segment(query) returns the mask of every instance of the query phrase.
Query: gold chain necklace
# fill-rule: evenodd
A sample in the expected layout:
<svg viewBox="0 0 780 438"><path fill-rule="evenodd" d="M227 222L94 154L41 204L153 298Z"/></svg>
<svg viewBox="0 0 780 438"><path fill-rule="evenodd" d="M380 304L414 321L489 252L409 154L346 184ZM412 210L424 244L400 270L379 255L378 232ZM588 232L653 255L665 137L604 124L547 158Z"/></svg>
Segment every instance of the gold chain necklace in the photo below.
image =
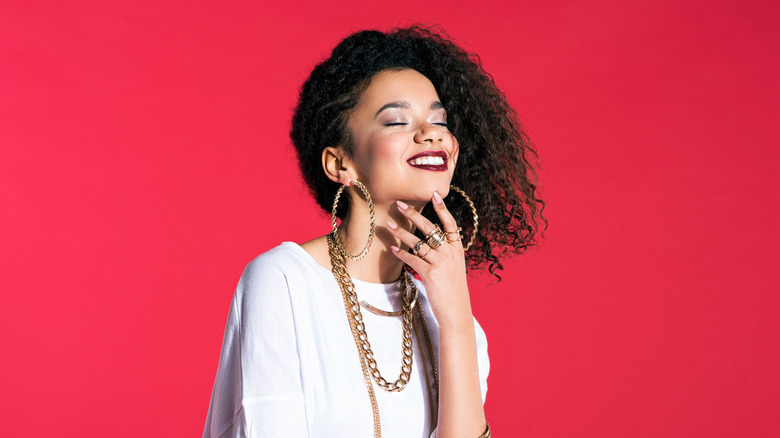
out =
<svg viewBox="0 0 780 438"><path fill-rule="evenodd" d="M417 306L417 314L420 321L428 352L428 357L430 358L433 377L433 382L431 382L428 372L428 367L425 356L422 350L422 343L417 325L413 325L414 332L416 337L423 367L425 374L426 385L430 406L431 419L430 430L430 434L432 434L437 424L437 408L439 385L437 367L427 326L424 315L422 310L422 306ZM417 294L417 290L412 279L408 280L415 297ZM406 279L407 273L404 273L404 279ZM434 398L433 392L437 393ZM407 287L404 284L404 289Z"/></svg>
<svg viewBox="0 0 780 438"><path fill-rule="evenodd" d="M380 373L369 341L366 332L359 303L354 289L354 285L344 263L343 255L338 250L335 245L329 245L330 249L334 275L341 288L353 330L357 332L359 338L358 347L368 363L370 373L378 385L386 391L395 392L403 390L411 377L413 348L412 341L412 314L408 294L404 293L402 333L402 352L403 350L401 373L395 382L389 383ZM333 232L329 236L329 244L333 239Z"/></svg>
<svg viewBox="0 0 780 438"><path fill-rule="evenodd" d="M404 303L403 308L403 357L401 374L396 382L390 384L381 376L369 342L353 283L346 268L344 257L337 246L332 232L327 237L333 272L342 293L348 320L360 356L362 372L372 407L375 438L381 438L381 426L378 405L371 381L372 376L378 385L389 392L397 392L404 389L411 376L413 348L412 349L411 332L413 313L407 292L409 283L416 299L417 291L413 281L408 281L406 272L402 272L401 279ZM417 306L418 314L423 330L433 372L434 381L432 386L428 373L427 366L422 349L419 332L415 325L414 332L420 348L431 409L431 433L434 429L437 417L435 407L438 396L438 375L429 334L421 306ZM435 389L436 399L432 396Z"/></svg>

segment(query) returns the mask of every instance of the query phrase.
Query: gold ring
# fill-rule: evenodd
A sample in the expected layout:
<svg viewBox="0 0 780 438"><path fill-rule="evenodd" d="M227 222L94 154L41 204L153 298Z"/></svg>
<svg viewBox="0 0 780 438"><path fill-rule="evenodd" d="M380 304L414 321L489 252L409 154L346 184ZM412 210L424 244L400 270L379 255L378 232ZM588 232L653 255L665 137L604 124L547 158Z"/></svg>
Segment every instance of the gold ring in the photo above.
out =
<svg viewBox="0 0 780 438"><path fill-rule="evenodd" d="M421 249L423 245L427 244L424 239L417 242L412 251L413 255L417 255L419 250Z"/></svg>
<svg viewBox="0 0 780 438"><path fill-rule="evenodd" d="M437 224L432 231L426 235L424 239L429 246L433 249L440 247L442 243L446 240L446 235L441 230Z"/></svg>
<svg viewBox="0 0 780 438"><path fill-rule="evenodd" d="M432 249L429 245L429 250L423 255L418 255L418 257L427 262L428 261L424 258L432 251Z"/></svg>
<svg viewBox="0 0 780 438"><path fill-rule="evenodd" d="M462 228L460 227L456 227L458 228L454 231L446 231L446 230L443 232L446 236L447 234L446 241L451 243L452 242L461 241L462 239L462 235L460 234L462 230ZM451 240L450 236L448 236L452 234L456 234L458 238L452 238Z"/></svg>

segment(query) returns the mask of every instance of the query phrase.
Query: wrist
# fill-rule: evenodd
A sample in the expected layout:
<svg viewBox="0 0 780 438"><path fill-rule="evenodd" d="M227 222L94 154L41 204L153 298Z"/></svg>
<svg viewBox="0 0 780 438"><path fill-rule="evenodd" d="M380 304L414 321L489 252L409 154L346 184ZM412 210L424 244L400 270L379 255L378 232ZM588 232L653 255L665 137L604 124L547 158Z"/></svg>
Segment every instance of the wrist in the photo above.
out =
<svg viewBox="0 0 780 438"><path fill-rule="evenodd" d="M455 328L462 325L471 325L473 318L469 294L467 289L450 289L449 291L428 289L427 294L432 313L433 313L440 327L444 326Z"/></svg>
<svg viewBox="0 0 780 438"><path fill-rule="evenodd" d="M462 313L436 316L438 325L442 334L452 334L460 336L467 334L474 335L474 326L473 317L470 311Z"/></svg>

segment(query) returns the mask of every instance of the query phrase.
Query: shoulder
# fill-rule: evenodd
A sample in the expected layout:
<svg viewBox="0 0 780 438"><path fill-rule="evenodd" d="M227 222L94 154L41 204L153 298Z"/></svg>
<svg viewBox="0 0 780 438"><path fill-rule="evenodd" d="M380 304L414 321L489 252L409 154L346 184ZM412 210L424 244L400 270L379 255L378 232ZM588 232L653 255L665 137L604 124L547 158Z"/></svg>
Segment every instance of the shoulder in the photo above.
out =
<svg viewBox="0 0 780 438"><path fill-rule="evenodd" d="M261 280L266 281L290 275L293 275L303 271L310 271L312 261L308 258L302 248L296 244L291 242L285 242L261 254L248 263L244 270L241 278L241 282L251 282Z"/></svg>
<svg viewBox="0 0 780 438"><path fill-rule="evenodd" d="M290 282L314 274L317 267L313 266L314 262L297 243L285 242L258 256L247 264L239 281L235 296L238 306L245 309L247 304L261 302L268 304L275 301L288 302L289 297Z"/></svg>

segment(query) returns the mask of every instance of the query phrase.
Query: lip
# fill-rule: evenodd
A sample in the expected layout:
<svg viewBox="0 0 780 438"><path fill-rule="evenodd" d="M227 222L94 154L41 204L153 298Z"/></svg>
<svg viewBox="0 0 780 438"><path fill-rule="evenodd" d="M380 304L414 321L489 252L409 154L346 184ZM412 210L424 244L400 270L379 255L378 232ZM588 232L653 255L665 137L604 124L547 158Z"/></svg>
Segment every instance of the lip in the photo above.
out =
<svg viewBox="0 0 780 438"><path fill-rule="evenodd" d="M407 160L408 164L415 168L432 171L446 171L448 168L447 162L448 160L447 154L443 151L425 151L415 155ZM414 160L422 157L439 157L443 159L444 164L439 165L423 164L411 164Z"/></svg>

